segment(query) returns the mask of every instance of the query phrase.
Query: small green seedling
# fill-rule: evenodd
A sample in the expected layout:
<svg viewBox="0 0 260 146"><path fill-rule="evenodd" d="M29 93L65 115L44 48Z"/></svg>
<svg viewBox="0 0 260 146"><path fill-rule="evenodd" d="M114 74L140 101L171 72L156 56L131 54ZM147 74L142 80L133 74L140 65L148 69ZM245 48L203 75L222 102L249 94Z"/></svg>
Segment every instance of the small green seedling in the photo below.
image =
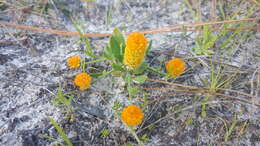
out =
<svg viewBox="0 0 260 146"><path fill-rule="evenodd" d="M237 125L238 121L236 116L234 116L234 117L230 123L224 119L220 117L215 117L218 119L222 121L224 125L226 133L225 132L224 141L226 142L232 137L232 133L234 132Z"/></svg>
<svg viewBox="0 0 260 146"><path fill-rule="evenodd" d="M109 136L110 132L110 130L108 129L105 129L101 130L100 134L101 132L101 138L105 139L106 138Z"/></svg>
<svg viewBox="0 0 260 146"><path fill-rule="evenodd" d="M207 55L211 55L215 52L214 51L209 49L215 44L215 43L218 37L218 35L213 33L206 24L205 26L204 24L202 34L201 33L197 39L196 40L196 44L194 48L193 46L193 50L196 54L200 55L204 55L209 56Z"/></svg>
<svg viewBox="0 0 260 146"><path fill-rule="evenodd" d="M123 106L122 105L122 104L116 101L114 102L113 103L113 107L112 108L115 112L117 116L120 116L121 110Z"/></svg>
<svg viewBox="0 0 260 146"><path fill-rule="evenodd" d="M148 94L146 93L144 93L143 97L143 101L141 105L142 108L144 112L147 110L147 107L149 103L148 98Z"/></svg>
<svg viewBox="0 0 260 146"><path fill-rule="evenodd" d="M61 108L65 109L64 111L66 115L67 118L72 118L72 120L74 116L73 114L75 110L75 109L71 104L74 97L71 93L63 93L61 85L59 85L59 86L56 97L52 100L53 105Z"/></svg>
<svg viewBox="0 0 260 146"><path fill-rule="evenodd" d="M140 140L144 142L145 143L151 141L147 136L147 134L144 134L144 135L140 137Z"/></svg>
<svg viewBox="0 0 260 146"><path fill-rule="evenodd" d="M185 123L188 125L192 125L193 121L194 120L190 117L188 117L187 119L186 117Z"/></svg>
<svg viewBox="0 0 260 146"><path fill-rule="evenodd" d="M204 85L208 87L210 92L214 92L213 93L217 92L220 88L224 88L231 84L234 77L235 77L236 73L230 76L226 77L224 74L225 66L224 68L221 64L218 68L217 73L215 70L216 67L214 66L212 62L211 63L211 69L210 76L210 80L209 80L205 78L203 81Z"/></svg>
<svg viewBox="0 0 260 146"><path fill-rule="evenodd" d="M205 103L209 100L209 96L206 96L206 97L201 100L203 101L200 101L201 107L201 115L204 119L205 118L207 117L207 113L206 112L207 107Z"/></svg>

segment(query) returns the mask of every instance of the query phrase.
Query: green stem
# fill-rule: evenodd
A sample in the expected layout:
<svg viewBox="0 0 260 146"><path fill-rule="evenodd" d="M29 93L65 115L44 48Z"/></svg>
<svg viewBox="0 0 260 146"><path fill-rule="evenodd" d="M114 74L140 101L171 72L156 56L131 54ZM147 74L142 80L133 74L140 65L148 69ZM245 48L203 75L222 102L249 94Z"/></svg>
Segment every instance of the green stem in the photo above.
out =
<svg viewBox="0 0 260 146"><path fill-rule="evenodd" d="M86 61L82 62L82 68L83 72L87 71L84 69L86 69L86 65L95 63L100 62L107 60L108 59L102 59L104 58L92 61L86 62L84 62Z"/></svg>
<svg viewBox="0 0 260 146"><path fill-rule="evenodd" d="M84 65L95 63L100 62L107 60L108 59L100 59L96 60L87 62L84 62Z"/></svg>
<svg viewBox="0 0 260 146"><path fill-rule="evenodd" d="M102 79L106 76L113 72L113 70L111 70L107 72L106 73L99 77L95 80L92 82L94 83Z"/></svg>
<svg viewBox="0 0 260 146"><path fill-rule="evenodd" d="M144 144L138 137L134 129L132 128L134 127L128 126L127 126L129 130L134 137L137 141L139 145L140 146L144 146Z"/></svg>
<svg viewBox="0 0 260 146"><path fill-rule="evenodd" d="M147 65L147 69L152 72L156 73L163 76L167 76L167 74L159 71L159 70L156 69L152 67L148 66Z"/></svg>

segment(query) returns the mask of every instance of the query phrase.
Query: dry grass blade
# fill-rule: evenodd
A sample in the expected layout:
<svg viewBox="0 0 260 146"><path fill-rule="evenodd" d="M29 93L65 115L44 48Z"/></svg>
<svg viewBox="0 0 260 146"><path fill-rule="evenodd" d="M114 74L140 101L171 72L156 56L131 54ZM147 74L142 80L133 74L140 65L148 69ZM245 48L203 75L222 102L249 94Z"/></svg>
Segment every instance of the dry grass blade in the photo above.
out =
<svg viewBox="0 0 260 146"><path fill-rule="evenodd" d="M201 29L197 29L183 30L183 28L189 28L202 26L207 25L216 25L220 24L235 23L245 21L256 21L260 20L260 18L250 18L246 19L232 20L221 21L211 22L198 23L192 24L180 24L174 25L159 29L153 29L141 31L139 32L152 34L157 33L166 32L183 31L201 31ZM219 28L209 29L211 30L227 30L231 29L232 30L237 30L237 28L225 28L227 29ZM260 28L258 28L256 27L255 29L259 30ZM247 30L249 29L248 27Z"/></svg>
<svg viewBox="0 0 260 146"><path fill-rule="evenodd" d="M147 34L151 34L167 32L178 32L197 31L201 31L201 29L183 29L185 28L189 28L201 26L206 25L213 25L229 23L234 23L244 21L256 21L260 20L260 18L247 18L249 19L230 20L224 21L208 22L204 23L186 24L175 25L163 28L157 29L152 29L140 31L139 32ZM2 21L0 21L0 25L4 25L10 27L35 31L42 32L59 35L76 37L80 37L80 34L76 32L73 32L61 30L48 29L30 26L25 25L13 24ZM242 30L240 31L247 30L260 30L260 28L258 27L249 27L247 28L213 28L211 29L216 31L227 30ZM111 35L111 33L86 33L85 36L90 37L106 37ZM126 33L127 34L131 32Z"/></svg>
<svg viewBox="0 0 260 146"><path fill-rule="evenodd" d="M182 84L169 82L160 80L154 80L150 79L150 81L160 83L171 85L176 86L187 88L192 89L208 90L209 89L199 87L184 85ZM246 96L253 98L256 98L256 96L253 96L253 95L238 91L230 89L220 88L219 89L219 90L231 92Z"/></svg>
<svg viewBox="0 0 260 146"><path fill-rule="evenodd" d="M154 125L160 122L169 118L174 115L183 111L189 110L199 106L201 106L201 104L199 103L195 104L194 104L186 107L179 110L174 111L174 112L167 115L161 118L147 126L139 130L137 133L139 133L150 127L152 125ZM206 105L215 104L224 103L227 101L213 101L204 103Z"/></svg>
<svg viewBox="0 0 260 146"><path fill-rule="evenodd" d="M238 101L246 103L260 107L260 104L246 100L246 99L239 98L234 96L227 95L219 93L213 93L206 90L185 90L170 88L142 88L140 89L147 90L158 90L167 91L171 90L177 92L184 92L196 94L199 93L205 94L209 94L222 97L225 98L233 99ZM158 101L156 100L151 102L150 103L150 104L156 102L154 101Z"/></svg>
<svg viewBox="0 0 260 146"><path fill-rule="evenodd" d="M244 99L229 95L227 95L220 93L215 93L208 91L210 90L205 88L199 87L191 86L179 84L177 83L171 83L166 81L156 80L151 80L150 78L150 81L158 83L168 84L169 85L181 87L186 89L182 89L166 88L141 88L144 90L162 90L166 91L168 90L172 90L176 92L181 92L192 93L197 94L195 93L209 94L226 98L232 99L243 102L247 103L260 107L260 104ZM221 89L227 91L232 92L243 95L253 98L257 98L256 97L249 94L244 93L237 91L229 89Z"/></svg>

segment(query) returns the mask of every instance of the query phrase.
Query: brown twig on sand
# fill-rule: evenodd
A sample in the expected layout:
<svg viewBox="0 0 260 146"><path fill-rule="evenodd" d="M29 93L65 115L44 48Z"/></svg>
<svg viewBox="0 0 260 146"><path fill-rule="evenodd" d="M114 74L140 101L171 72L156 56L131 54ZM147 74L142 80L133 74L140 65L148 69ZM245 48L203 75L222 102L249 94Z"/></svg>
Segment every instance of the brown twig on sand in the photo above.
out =
<svg viewBox="0 0 260 146"><path fill-rule="evenodd" d="M230 20L224 21L208 22L204 23L186 24L181 24L169 26L164 28L156 29L152 29L140 31L139 32L147 34L151 34L167 32L177 32L196 31L201 31L201 29L192 28L195 27L206 25L213 25L229 23L234 23L244 21L256 21L260 20L260 18L247 18L249 19ZM52 34L67 36L78 37L80 36L80 34L76 32L65 31L63 30L58 30L43 28L36 27L24 25L14 24L9 23L2 21L0 21L0 25L4 25L10 27L35 31L47 33ZM224 30L260 30L260 28L258 27L252 27L248 28L212 28L212 29L217 31ZM85 33L84 35L88 37L106 37L111 35L111 33ZM184 29L187 28L189 29ZM126 33L127 34L130 32Z"/></svg>
<svg viewBox="0 0 260 146"><path fill-rule="evenodd" d="M150 79L148 80L157 83L161 83L170 85L184 88L184 89L166 88L141 88L144 90L161 90L166 91L171 90L177 92L193 93L195 94L200 93L205 94L209 94L225 98L229 99L233 99L238 101L250 104L260 107L260 104L253 102L250 101L242 98L240 98L233 96L227 95L220 93L214 92L210 92L209 89L205 88L192 86L180 84L178 83L173 83L165 81L159 80L154 80ZM252 98L256 98L256 97L249 94L238 92L234 90L229 89L228 91L231 92L247 96Z"/></svg>
<svg viewBox="0 0 260 146"><path fill-rule="evenodd" d="M205 94L209 94L225 98L229 99L233 99L238 101L246 103L260 107L260 104L253 102L250 101L245 99L240 98L233 96L223 94L219 93L213 93L206 90L185 90L170 88L142 88L140 89L147 90L158 90L167 91L172 90L170 91L180 92L191 93L195 94L200 93ZM151 102L150 103L150 104L155 102L153 101ZM155 101L157 101L156 99Z"/></svg>

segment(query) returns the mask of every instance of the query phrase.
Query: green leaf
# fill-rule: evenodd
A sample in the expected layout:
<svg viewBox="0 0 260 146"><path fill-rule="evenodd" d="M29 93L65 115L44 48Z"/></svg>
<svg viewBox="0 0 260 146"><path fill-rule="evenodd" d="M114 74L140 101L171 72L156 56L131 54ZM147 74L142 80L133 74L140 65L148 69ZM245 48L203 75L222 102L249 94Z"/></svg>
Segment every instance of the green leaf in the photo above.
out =
<svg viewBox="0 0 260 146"><path fill-rule="evenodd" d="M153 40L149 41L148 47L146 49L146 56L150 50L152 46L152 41Z"/></svg>
<svg viewBox="0 0 260 146"><path fill-rule="evenodd" d="M204 25L203 30L203 39L205 42L209 40L209 34L211 33L207 25Z"/></svg>
<svg viewBox="0 0 260 146"><path fill-rule="evenodd" d="M202 110L201 115L204 119L205 118L207 117L206 111L204 110ZM204 107L204 106L203 105L203 107Z"/></svg>
<svg viewBox="0 0 260 146"><path fill-rule="evenodd" d="M148 65L145 63L142 64L137 68L131 71L132 73L137 74L142 74L147 67Z"/></svg>
<svg viewBox="0 0 260 146"><path fill-rule="evenodd" d="M93 48L92 48L89 40L88 37L84 36L82 36L83 38L82 39L84 40L86 49L85 52L88 56L95 58L100 58L93 53Z"/></svg>
<svg viewBox="0 0 260 146"><path fill-rule="evenodd" d="M76 22L73 24L75 28L80 35L80 41L85 43L85 48L86 46L85 53L85 54L89 56L89 57L98 58L100 58L93 53L93 48L92 48L89 40L87 36L85 36L83 31L83 27L82 23L78 22Z"/></svg>
<svg viewBox="0 0 260 146"><path fill-rule="evenodd" d="M98 77L103 75L103 72L98 72L100 73L90 73L89 75L92 77Z"/></svg>
<svg viewBox="0 0 260 146"><path fill-rule="evenodd" d="M110 74L112 74L112 76L119 77L123 74L121 71L114 71Z"/></svg>
<svg viewBox="0 0 260 146"><path fill-rule="evenodd" d="M110 134L110 130L108 129L104 129L99 133L101 133L101 137L104 139Z"/></svg>
<svg viewBox="0 0 260 146"><path fill-rule="evenodd" d="M129 85L131 85L132 78L130 74L128 73L127 73L124 78L124 81Z"/></svg>
<svg viewBox="0 0 260 146"><path fill-rule="evenodd" d="M191 125L193 122L192 118L190 117L188 117L185 122L186 122L187 125Z"/></svg>
<svg viewBox="0 0 260 146"><path fill-rule="evenodd" d="M126 72L124 71L126 71L123 66L123 64L119 63L113 63L112 66L113 70L118 71Z"/></svg>
<svg viewBox="0 0 260 146"><path fill-rule="evenodd" d="M134 96L138 93L138 88L137 87L127 86L127 88L129 95L130 98Z"/></svg>
<svg viewBox="0 0 260 146"><path fill-rule="evenodd" d="M142 76L138 76L134 78L133 77L133 81L139 83L140 84L144 83L147 79L148 77L145 75L140 75Z"/></svg>
<svg viewBox="0 0 260 146"><path fill-rule="evenodd" d="M119 29L115 28L117 29L114 29L112 36L110 37L109 44L111 51L115 59L116 59L121 62L123 61L123 57L125 46L125 42L123 34L121 33Z"/></svg>
<svg viewBox="0 0 260 146"><path fill-rule="evenodd" d="M147 136L147 134L145 134L139 138L144 142L149 142L150 140Z"/></svg>
<svg viewBox="0 0 260 146"><path fill-rule="evenodd" d="M66 142L68 146L73 146L72 142L71 142L60 126L59 127L58 123L55 122L52 118L48 117L48 119L55 128L60 136L61 136L62 139Z"/></svg>
<svg viewBox="0 0 260 146"><path fill-rule="evenodd" d="M110 46L108 45L107 45L104 50L103 55L103 56L109 60L113 60L114 58L112 57L114 57Z"/></svg>
<svg viewBox="0 0 260 146"><path fill-rule="evenodd" d="M53 104L58 107L69 106L71 105L71 101L65 97L62 91L61 85L59 85L58 91L56 96L55 97L52 101Z"/></svg>
<svg viewBox="0 0 260 146"><path fill-rule="evenodd" d="M112 109L116 111L119 111L122 106L122 104L117 101L115 101L114 100Z"/></svg>

